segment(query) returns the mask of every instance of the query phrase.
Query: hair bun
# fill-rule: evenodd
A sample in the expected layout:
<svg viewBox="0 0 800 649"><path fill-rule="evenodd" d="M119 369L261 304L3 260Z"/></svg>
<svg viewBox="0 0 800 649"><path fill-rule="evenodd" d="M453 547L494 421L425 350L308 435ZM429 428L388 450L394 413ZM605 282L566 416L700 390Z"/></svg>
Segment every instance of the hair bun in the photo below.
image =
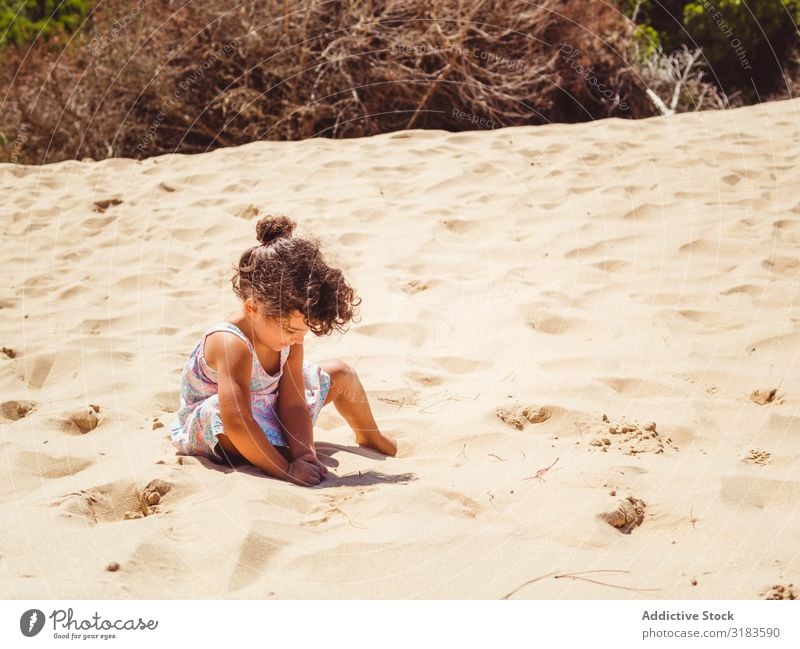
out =
<svg viewBox="0 0 800 649"><path fill-rule="evenodd" d="M256 225L256 234L258 239L263 245L267 245L282 237L290 237L297 224L285 215L268 215L261 218Z"/></svg>

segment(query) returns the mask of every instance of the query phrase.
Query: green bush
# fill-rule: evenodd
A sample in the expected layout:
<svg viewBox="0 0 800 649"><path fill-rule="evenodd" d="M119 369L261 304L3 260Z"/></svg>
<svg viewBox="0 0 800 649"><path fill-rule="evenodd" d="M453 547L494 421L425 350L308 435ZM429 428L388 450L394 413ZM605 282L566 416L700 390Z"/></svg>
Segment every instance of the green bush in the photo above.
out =
<svg viewBox="0 0 800 649"><path fill-rule="evenodd" d="M87 0L0 0L0 46L13 45L22 46L33 42L37 37L48 40L55 34L72 33L79 28L91 9L91 2Z"/></svg>
<svg viewBox="0 0 800 649"><path fill-rule="evenodd" d="M634 40L637 45L640 56L645 59L651 56L660 49L663 49L659 33L652 26L645 24L637 24L634 36Z"/></svg>
<svg viewBox="0 0 800 649"><path fill-rule="evenodd" d="M753 100L757 95L772 90L781 77L783 60L796 43L796 24L800 16L800 0L772 0L768 2L745 2L741 0L716 0L716 2L691 2L684 5L683 22L689 34L702 48L711 70L718 82L727 93L738 90Z"/></svg>
<svg viewBox="0 0 800 649"><path fill-rule="evenodd" d="M647 32L651 29L657 34L657 43L666 53L679 49L684 43L690 44L682 24L683 10L688 0L621 0L620 8L624 15L631 18L636 11L635 21L640 28Z"/></svg>
<svg viewBox="0 0 800 649"><path fill-rule="evenodd" d="M715 81L729 96L739 91L747 104L758 100L761 95L778 89L782 81L782 62L797 44L797 24L800 19L800 0L705 0L688 2L684 0L620 0L620 10L630 18L635 18L640 36L638 40L642 50L652 49L655 42L668 54L686 45L690 50L700 46L708 66L708 78ZM652 38L650 30L654 30L659 38Z"/></svg>

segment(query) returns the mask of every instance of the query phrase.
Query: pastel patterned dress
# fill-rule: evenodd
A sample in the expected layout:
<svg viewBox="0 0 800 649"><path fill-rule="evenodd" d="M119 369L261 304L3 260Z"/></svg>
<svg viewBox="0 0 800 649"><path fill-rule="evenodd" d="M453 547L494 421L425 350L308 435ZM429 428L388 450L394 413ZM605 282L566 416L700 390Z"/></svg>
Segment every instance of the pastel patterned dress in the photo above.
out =
<svg viewBox="0 0 800 649"><path fill-rule="evenodd" d="M279 374L271 375L264 370L249 339L237 326L228 322L219 322L206 330L189 355L181 373L181 407L170 426L171 440L180 455L202 455L216 462L224 462L224 457L217 449L217 435L224 432L219 408L217 372L206 363L203 353L205 340L208 335L217 331L226 331L241 338L251 351L253 363L250 385L252 414L270 443L277 446L287 446L286 440L277 418L278 385L291 348L287 344L281 351ZM314 424L330 389L330 376L320 367L311 361L303 360L303 376L306 400Z"/></svg>

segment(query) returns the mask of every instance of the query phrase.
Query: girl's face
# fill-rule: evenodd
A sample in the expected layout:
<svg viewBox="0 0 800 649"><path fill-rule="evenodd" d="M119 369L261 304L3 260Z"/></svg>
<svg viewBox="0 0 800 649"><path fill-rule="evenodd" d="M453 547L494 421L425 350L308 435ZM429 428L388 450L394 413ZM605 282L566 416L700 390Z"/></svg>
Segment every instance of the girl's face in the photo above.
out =
<svg viewBox="0 0 800 649"><path fill-rule="evenodd" d="M258 312L254 302L249 298L245 302L245 312L252 323L254 333L260 344L276 351L280 351L284 347L288 345L302 344L305 334L308 330L301 312L295 310L290 316L288 321L265 317Z"/></svg>

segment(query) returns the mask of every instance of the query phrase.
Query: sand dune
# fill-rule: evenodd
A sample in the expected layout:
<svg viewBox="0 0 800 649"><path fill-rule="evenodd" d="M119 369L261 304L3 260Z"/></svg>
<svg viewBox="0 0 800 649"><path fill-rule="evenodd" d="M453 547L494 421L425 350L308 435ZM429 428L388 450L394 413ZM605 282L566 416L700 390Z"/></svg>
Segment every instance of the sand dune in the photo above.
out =
<svg viewBox="0 0 800 649"><path fill-rule="evenodd" d="M459 133L417 130L343 141L259 142L195 156L169 155L144 160L71 161L39 167L0 165L4 294L0 298L0 442L6 462L0 478L2 590L6 598L534 598L749 599L796 596L800 589L800 182L799 99L720 112ZM306 341L308 359L341 358L357 368L383 430L399 439L400 455L388 459L356 446L348 427L331 405L319 417L315 438L332 471L320 488L307 489L174 453L166 426L177 407L180 368L201 331L238 307L229 285L230 265L254 239L254 221L263 213L285 213L319 237L362 297L361 318L346 335Z"/></svg>

